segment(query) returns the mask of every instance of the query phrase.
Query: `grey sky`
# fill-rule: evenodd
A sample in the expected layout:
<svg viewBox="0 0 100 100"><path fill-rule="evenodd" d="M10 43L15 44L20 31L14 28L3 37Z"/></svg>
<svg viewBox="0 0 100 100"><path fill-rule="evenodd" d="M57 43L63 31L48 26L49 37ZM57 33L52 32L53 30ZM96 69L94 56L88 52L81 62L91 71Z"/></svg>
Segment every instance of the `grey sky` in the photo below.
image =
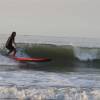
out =
<svg viewBox="0 0 100 100"><path fill-rule="evenodd" d="M63 35L70 36L79 36L92 37L90 36L100 37L100 19L99 21L100 15L100 11L99 13L100 7L100 1L98 0L0 0L0 33L7 34L8 34L13 31L15 31L19 34L32 34L51 35L56 35L65 36Z"/></svg>

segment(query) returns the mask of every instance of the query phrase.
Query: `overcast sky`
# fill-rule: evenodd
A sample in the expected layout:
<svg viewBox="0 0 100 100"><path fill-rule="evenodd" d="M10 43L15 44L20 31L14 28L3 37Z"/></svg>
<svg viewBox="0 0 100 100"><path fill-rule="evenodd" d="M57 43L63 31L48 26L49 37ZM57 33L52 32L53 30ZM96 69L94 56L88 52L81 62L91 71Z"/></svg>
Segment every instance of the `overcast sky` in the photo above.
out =
<svg viewBox="0 0 100 100"><path fill-rule="evenodd" d="M0 0L0 34L8 34L13 31L16 31L18 35L19 34L33 34L47 35L66 36L73 36L92 37L100 37L100 0Z"/></svg>

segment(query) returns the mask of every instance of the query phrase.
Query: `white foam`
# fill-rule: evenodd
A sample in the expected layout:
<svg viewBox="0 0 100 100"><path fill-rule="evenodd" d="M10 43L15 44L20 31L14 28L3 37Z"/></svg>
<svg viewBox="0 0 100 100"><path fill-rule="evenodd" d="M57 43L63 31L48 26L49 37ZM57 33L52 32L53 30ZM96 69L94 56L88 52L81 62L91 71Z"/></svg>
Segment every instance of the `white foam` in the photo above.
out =
<svg viewBox="0 0 100 100"><path fill-rule="evenodd" d="M72 87L60 88L49 87L43 88L37 87L39 88L31 87L30 87L26 89L19 89L16 87L8 87L2 86L4 87L0 87L0 100L2 97L2 100L5 100L5 98L13 99L14 100L14 98L20 100L100 100L100 90L96 90L96 89L89 91L88 89L84 88L76 88Z"/></svg>
<svg viewBox="0 0 100 100"><path fill-rule="evenodd" d="M0 72L0 98L4 98L8 97L11 98L15 97L16 98L24 98L22 99L31 98L35 98L32 100L42 100L46 99L63 100L92 100L91 98L96 98L94 99L93 100L100 100L98 99L99 97L100 91L98 87L100 87L100 76L99 76L96 74L92 75L94 74L68 74L52 73L48 72L32 71L21 71L3 72L4 71ZM95 89L92 89L93 88Z"/></svg>
<svg viewBox="0 0 100 100"><path fill-rule="evenodd" d="M24 53L23 49L19 48L17 48L16 58L17 57L30 57L28 55Z"/></svg>
<svg viewBox="0 0 100 100"><path fill-rule="evenodd" d="M100 56L97 54L100 52L99 49L92 48L88 49L90 48L85 48L75 47L73 48L75 57L76 57L80 60L84 61L91 60L100 59Z"/></svg>
<svg viewBox="0 0 100 100"><path fill-rule="evenodd" d="M52 86L63 87L67 86L78 87L86 87L90 88L95 86L100 87L99 81L100 77L98 77L98 81L94 79L97 79L97 77L91 74L92 75L69 75L71 74L67 75L62 74L48 73L44 72L32 71L25 72L21 71L14 71L12 72L0 72L0 85L4 85L15 84L17 86L26 86L24 87L31 86L35 86L39 87L40 86L45 87Z"/></svg>
<svg viewBox="0 0 100 100"><path fill-rule="evenodd" d="M0 54L0 65L17 65L19 64L12 59L4 56Z"/></svg>

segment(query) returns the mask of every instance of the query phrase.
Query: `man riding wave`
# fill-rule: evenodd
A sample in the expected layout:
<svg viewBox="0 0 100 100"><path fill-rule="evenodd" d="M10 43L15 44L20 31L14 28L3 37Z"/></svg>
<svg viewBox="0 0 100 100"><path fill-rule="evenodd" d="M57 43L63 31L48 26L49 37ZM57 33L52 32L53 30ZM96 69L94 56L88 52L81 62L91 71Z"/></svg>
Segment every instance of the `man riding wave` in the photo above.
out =
<svg viewBox="0 0 100 100"><path fill-rule="evenodd" d="M6 43L6 48L9 50L8 55L9 55L13 52L14 52L13 55L14 57L16 53L16 45L15 40L16 32L12 32L11 36L9 37Z"/></svg>

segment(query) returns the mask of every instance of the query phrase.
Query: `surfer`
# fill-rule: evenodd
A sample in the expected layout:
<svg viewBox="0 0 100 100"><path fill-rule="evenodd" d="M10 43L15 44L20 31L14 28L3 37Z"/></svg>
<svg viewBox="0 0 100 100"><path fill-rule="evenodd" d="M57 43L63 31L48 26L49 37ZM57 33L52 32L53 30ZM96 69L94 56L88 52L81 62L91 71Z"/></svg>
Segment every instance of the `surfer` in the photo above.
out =
<svg viewBox="0 0 100 100"><path fill-rule="evenodd" d="M14 52L13 55L14 57L16 53L16 45L15 40L16 32L12 32L11 36L9 37L6 43L6 48L9 50L8 55L10 55L10 53Z"/></svg>

